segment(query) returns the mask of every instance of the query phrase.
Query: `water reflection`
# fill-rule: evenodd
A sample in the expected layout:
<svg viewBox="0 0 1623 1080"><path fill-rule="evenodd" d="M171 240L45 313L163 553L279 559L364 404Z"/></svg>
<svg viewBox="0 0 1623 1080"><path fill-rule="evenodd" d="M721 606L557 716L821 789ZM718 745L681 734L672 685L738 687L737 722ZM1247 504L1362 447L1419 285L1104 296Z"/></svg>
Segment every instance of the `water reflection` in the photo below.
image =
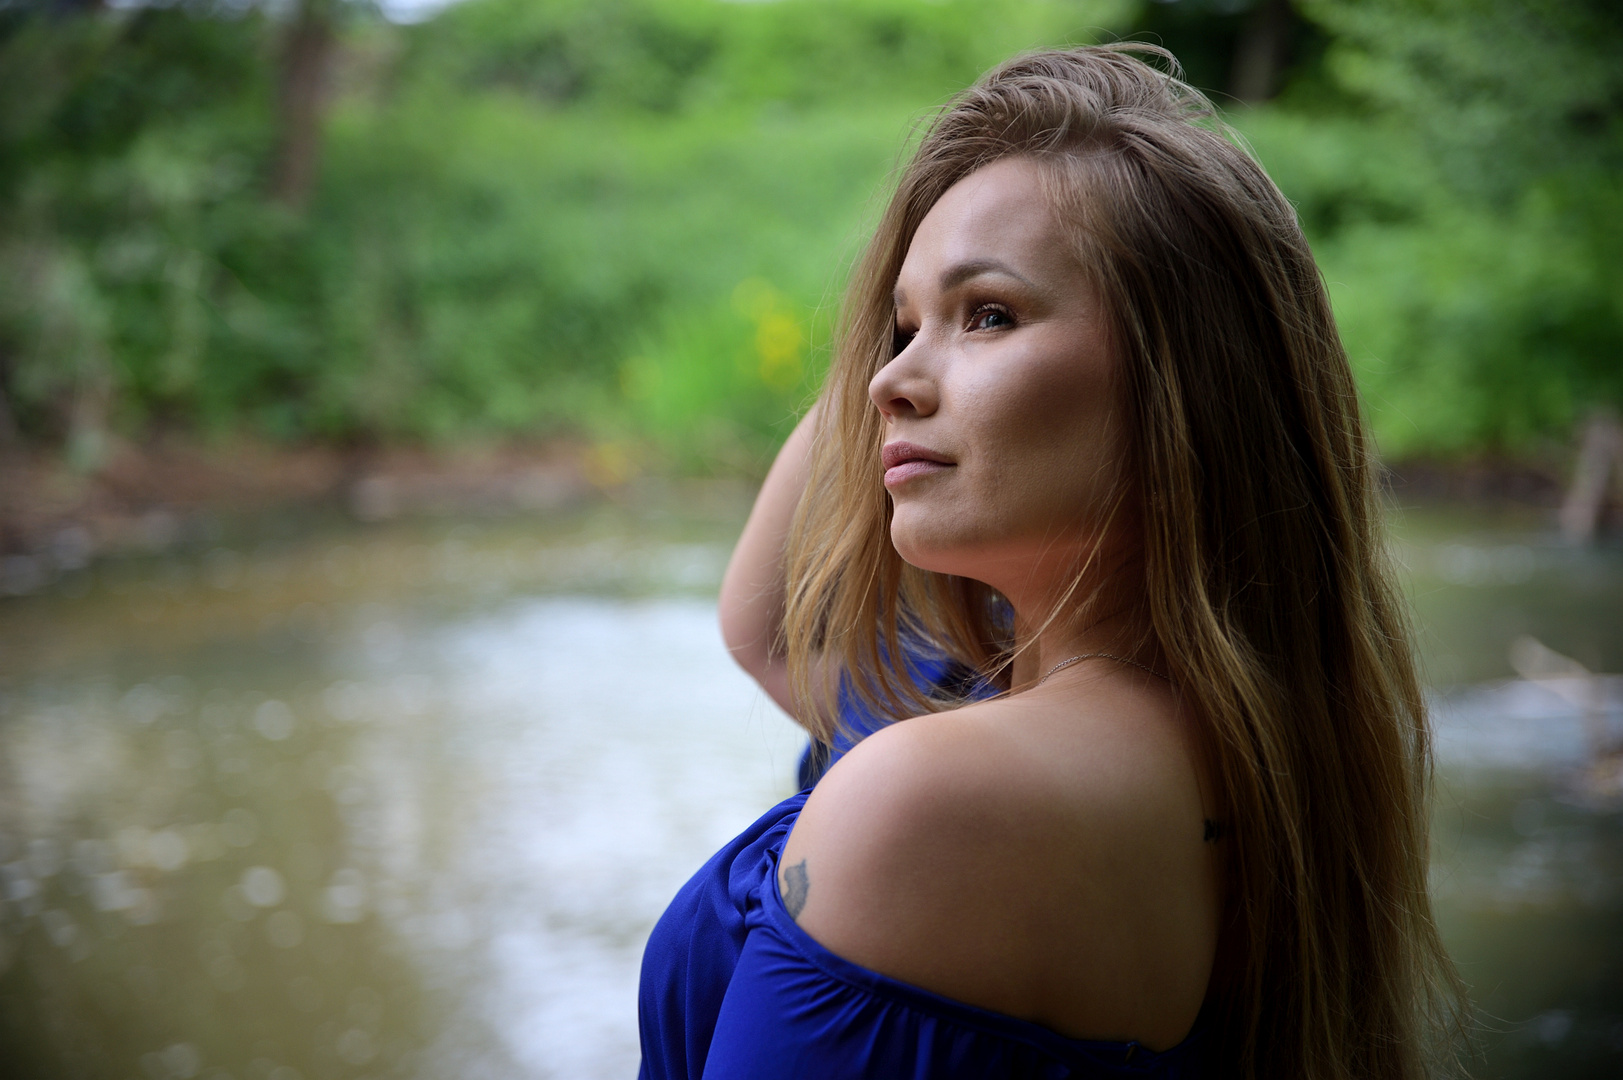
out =
<svg viewBox="0 0 1623 1080"><path fill-rule="evenodd" d="M29 1062L22 1076L124 1075L136 1064L150 1077L212 1075L279 1077L344 1075L338 1064L398 1066L414 1051L421 1002L412 961L379 923L322 904L326 883L346 869L346 830L323 763L353 740L310 708L300 724L293 705L223 685L201 690L184 675L128 687L36 680L7 704L0 749L6 768L2 816L5 840L4 1009L8 1060ZM354 1024L336 1002L374 1002ZM362 1031L369 1049L363 1062L352 1052Z"/></svg>
<svg viewBox="0 0 1623 1080"><path fill-rule="evenodd" d="M624 1077L635 1073L635 976L643 938L675 887L717 846L788 789L799 737L725 658L710 599L739 516L736 507L709 517L588 515L560 524L397 525L269 542L215 537L199 550L71 571L0 608L0 1052L17 1075L285 1080L361 1077ZM1598 714L1539 684L1511 680L1506 648L1528 632L1601 671L1623 671L1623 559L1560 549L1525 524L1410 516L1400 533L1432 672L1460 672L1436 698L1444 779L1434 874L1446 934L1490 1019L1484 1076L1613 1076L1623 1051L1623 830L1617 809L1579 796L1593 716L1623 733L1623 682L1605 681Z"/></svg>
<svg viewBox="0 0 1623 1080"><path fill-rule="evenodd" d="M742 677L728 669L710 604L689 599L634 603L560 598L519 603L413 635L387 663L368 652L358 665L366 679L328 688L336 706L361 719L367 732L352 759L352 843L377 868L384 914L447 998L444 1026L426 1047L428 1075L624 1076L635 1074L635 985L642 941L666 899L706 856L783 793L792 771L798 738Z"/></svg>
<svg viewBox="0 0 1623 1080"><path fill-rule="evenodd" d="M103 570L96 586L32 596L0 615L0 889L0 1058L34 1076L250 1077L624 1075L635 1070L634 975L651 916L707 853L782 793L792 770L797 738L724 659L711 606L682 592L714 590L726 544L682 525L610 532L588 519L562 537L513 528L381 531L336 544L282 545L244 556L227 547ZM590 589L592 600L534 597L573 586Z"/></svg>

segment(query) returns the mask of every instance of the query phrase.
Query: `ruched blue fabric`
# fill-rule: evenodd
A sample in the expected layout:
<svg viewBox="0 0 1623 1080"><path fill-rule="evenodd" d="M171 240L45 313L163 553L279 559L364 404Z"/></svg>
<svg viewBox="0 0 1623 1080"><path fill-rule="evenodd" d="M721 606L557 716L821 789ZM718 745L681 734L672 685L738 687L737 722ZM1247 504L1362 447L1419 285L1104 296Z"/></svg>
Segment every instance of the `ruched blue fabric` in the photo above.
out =
<svg viewBox="0 0 1623 1080"><path fill-rule="evenodd" d="M822 947L790 918L778 893L776 868L784 844L809 792L805 790L776 806L715 855L679 892L651 934L643 959L639 1005L643 1080L940 1080L1018 1078L1049 1080L1192 1080L1203 1075L1201 1027L1176 1048L1154 1053L1135 1043L1069 1039L1043 1026L954 1001L851 963Z"/></svg>

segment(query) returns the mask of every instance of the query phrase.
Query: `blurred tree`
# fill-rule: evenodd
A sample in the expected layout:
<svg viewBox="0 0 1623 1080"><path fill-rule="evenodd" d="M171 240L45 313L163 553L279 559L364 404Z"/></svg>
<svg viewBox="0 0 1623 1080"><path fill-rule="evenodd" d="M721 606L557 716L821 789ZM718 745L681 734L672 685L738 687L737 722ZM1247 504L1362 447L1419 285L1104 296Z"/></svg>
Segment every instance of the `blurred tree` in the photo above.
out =
<svg viewBox="0 0 1623 1080"><path fill-rule="evenodd" d="M1233 61L1229 78L1229 94L1241 101L1251 103L1271 98L1277 88L1280 73L1290 60L1293 32L1302 24L1288 0L1259 0L1243 23L1235 45Z"/></svg>
<svg viewBox="0 0 1623 1080"><path fill-rule="evenodd" d="M1518 450L1562 434L1591 401L1623 402L1623 221L1619 7L1601 0L785 0L766 5L680 0L466 0L418 26L389 26L362 0L303 0L278 8L205 0L132 7L0 0L0 438L60 446L92 465L109 432L249 430L278 438L419 439L586 429L619 437L639 432L711 463L742 463L761 453L817 378L830 298L901 143L923 112L998 60L1027 47L1121 35L1161 40L1183 59L1192 81L1257 105L1233 113L1295 204L1323 262L1386 451L1397 454ZM776 298L766 315L734 302L741 282L761 282Z"/></svg>
<svg viewBox="0 0 1623 1080"><path fill-rule="evenodd" d="M1336 37L1330 65L1342 85L1374 106L1404 117L1445 165L1448 182L1463 193L1486 196L1505 205L1532 184L1558 174L1615 174L1623 163L1623 5L1604 0L1302 0L1312 17Z"/></svg>
<svg viewBox="0 0 1623 1080"><path fill-rule="evenodd" d="M250 12L229 19L190 5L108 12L93 4L22 4L0 10L0 269L8 286L0 292L0 386L14 424L25 436L64 440L71 458L88 467L97 463L116 412L152 400L141 392L142 373L128 364L156 322L192 321L183 293L194 288L195 255L202 241L197 214L226 194L232 151L252 150L261 71L256 59L260 20ZM167 350L172 383L187 380L195 350Z"/></svg>
<svg viewBox="0 0 1623 1080"><path fill-rule="evenodd" d="M1385 156L1388 171L1413 170L1409 223L1344 230L1320 247L1342 287L1343 321L1391 452L1524 452L1565 435L1595 404L1623 404L1623 200L1623 62L1623 5L1601 0L1304 0L1305 8L1334 39L1326 65L1371 129L1388 133L1371 151Z"/></svg>
<svg viewBox="0 0 1623 1080"><path fill-rule="evenodd" d="M1291 0L1147 0L1132 20L1132 36L1165 45L1178 57L1191 83L1243 103L1257 103L1276 97L1290 75L1310 72L1324 47L1324 36L1318 26L1304 17Z"/></svg>
<svg viewBox="0 0 1623 1080"><path fill-rule="evenodd" d="M297 0L294 14L284 35L278 83L278 139L272 184L272 197L297 210L306 204L316 175L323 121L329 99L333 64L337 46L336 15L340 0Z"/></svg>

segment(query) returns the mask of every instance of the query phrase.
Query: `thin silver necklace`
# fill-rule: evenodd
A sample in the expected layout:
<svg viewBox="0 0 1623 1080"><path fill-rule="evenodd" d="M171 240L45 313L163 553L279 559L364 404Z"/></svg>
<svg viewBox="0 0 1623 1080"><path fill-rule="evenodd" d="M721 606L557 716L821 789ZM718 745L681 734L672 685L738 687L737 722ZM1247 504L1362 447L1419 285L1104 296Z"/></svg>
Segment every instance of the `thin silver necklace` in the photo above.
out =
<svg viewBox="0 0 1623 1080"><path fill-rule="evenodd" d="M1136 661L1107 652L1090 652L1069 657L1052 666L1034 685L1039 686L1054 674L1061 670L1086 659L1099 658L1109 659L1125 665L1137 668L1159 679L1167 680L1167 677Z"/></svg>

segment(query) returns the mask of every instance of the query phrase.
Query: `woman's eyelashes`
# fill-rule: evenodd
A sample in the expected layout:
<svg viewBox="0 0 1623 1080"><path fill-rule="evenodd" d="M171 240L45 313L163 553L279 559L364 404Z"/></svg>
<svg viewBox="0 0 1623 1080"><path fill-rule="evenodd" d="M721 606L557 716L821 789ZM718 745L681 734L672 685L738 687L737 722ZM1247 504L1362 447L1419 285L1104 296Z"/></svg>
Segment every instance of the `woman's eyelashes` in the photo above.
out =
<svg viewBox="0 0 1623 1080"><path fill-rule="evenodd" d="M1015 322L1012 312L1004 305L996 303L983 303L974 307L969 317L967 329L971 331L978 331L1002 329L1013 326Z"/></svg>
<svg viewBox="0 0 1623 1080"><path fill-rule="evenodd" d="M975 332L1007 329L1017 324L1012 311L1003 303L987 302L972 306L966 319L964 329L969 332ZM897 323L893 330L892 356L900 355L917 336L918 329Z"/></svg>

